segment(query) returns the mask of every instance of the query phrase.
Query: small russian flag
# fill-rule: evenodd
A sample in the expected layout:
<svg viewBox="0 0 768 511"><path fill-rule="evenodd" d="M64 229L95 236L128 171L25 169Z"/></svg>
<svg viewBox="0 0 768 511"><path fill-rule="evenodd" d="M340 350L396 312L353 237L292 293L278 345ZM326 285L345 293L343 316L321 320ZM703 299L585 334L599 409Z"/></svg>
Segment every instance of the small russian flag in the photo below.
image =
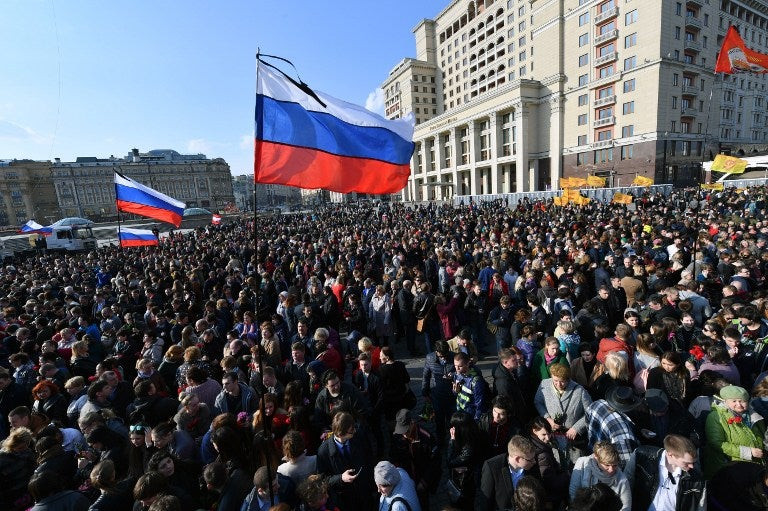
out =
<svg viewBox="0 0 768 511"><path fill-rule="evenodd" d="M120 230L119 237L121 247L152 246L156 246L159 244L157 236L150 230L127 228L124 227Z"/></svg>
<svg viewBox="0 0 768 511"><path fill-rule="evenodd" d="M33 220L30 220L22 226L18 231L19 233L28 234L38 233L42 234L47 235L51 234L52 230L50 227L45 227L41 225Z"/></svg>

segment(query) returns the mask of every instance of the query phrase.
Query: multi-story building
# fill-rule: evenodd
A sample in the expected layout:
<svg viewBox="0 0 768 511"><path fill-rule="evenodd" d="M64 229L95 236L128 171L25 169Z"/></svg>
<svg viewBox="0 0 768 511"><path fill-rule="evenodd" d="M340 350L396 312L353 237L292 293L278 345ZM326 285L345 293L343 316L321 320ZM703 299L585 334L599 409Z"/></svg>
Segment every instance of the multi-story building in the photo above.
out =
<svg viewBox="0 0 768 511"><path fill-rule="evenodd" d="M256 184L256 202L258 208L294 205L301 203L301 194L300 189L283 185L265 184ZM239 175L232 178L235 205L242 211L252 211L254 204L254 174L247 175Z"/></svg>
<svg viewBox="0 0 768 511"><path fill-rule="evenodd" d="M18 226L24 224L27 220L34 219L42 224L49 223L58 219L59 210L53 185L51 179L51 161L17 160L0 160L0 226Z"/></svg>
<svg viewBox="0 0 768 511"><path fill-rule="evenodd" d="M116 215L114 182L113 175L117 171L145 185L186 203L187 208L200 207L217 211L234 204L230 166L221 158L208 159L204 154L183 155L173 150L153 150L146 153L134 149L126 157L101 159L93 157L78 157L75 162L62 162L57 158L51 166L53 184L62 216L81 216L94 220Z"/></svg>
<svg viewBox="0 0 768 511"><path fill-rule="evenodd" d="M596 175L607 177L609 185L626 185L637 175L652 177L659 183L697 178L701 162L720 151L746 155L768 152L766 130L765 75L714 76L714 67L720 44L730 23L737 26L749 47L768 53L768 4L756 1L680 0L642 2L637 0L454 0L432 20L424 19L415 26L416 58L407 58L397 64L383 84L386 117L397 118L412 113L416 121L411 178L401 197L405 200L441 199L457 194L484 194L547 189L556 184L559 177Z"/></svg>

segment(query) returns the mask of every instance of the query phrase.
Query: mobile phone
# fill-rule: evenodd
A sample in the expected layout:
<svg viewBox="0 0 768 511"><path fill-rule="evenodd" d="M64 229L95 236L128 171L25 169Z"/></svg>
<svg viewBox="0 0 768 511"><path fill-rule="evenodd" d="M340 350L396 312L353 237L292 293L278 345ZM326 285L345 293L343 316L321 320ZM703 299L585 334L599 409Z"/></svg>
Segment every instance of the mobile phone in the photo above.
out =
<svg viewBox="0 0 768 511"><path fill-rule="evenodd" d="M362 470L363 467L361 465L356 472L353 474L356 476L360 474Z"/></svg>

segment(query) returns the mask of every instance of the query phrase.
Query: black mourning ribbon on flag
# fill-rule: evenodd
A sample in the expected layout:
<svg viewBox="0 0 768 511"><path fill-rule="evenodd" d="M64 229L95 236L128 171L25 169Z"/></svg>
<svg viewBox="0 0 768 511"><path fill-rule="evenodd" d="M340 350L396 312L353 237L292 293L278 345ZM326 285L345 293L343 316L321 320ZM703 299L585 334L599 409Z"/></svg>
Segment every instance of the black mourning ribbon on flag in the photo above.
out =
<svg viewBox="0 0 768 511"><path fill-rule="evenodd" d="M327 106L311 88L307 84L302 81L298 75L298 71L292 62L282 57L271 55L257 54L257 60L278 72L295 86L314 99L324 108ZM274 65L264 61L262 57L272 58L280 60L287 63L295 69L298 80L291 77Z"/></svg>

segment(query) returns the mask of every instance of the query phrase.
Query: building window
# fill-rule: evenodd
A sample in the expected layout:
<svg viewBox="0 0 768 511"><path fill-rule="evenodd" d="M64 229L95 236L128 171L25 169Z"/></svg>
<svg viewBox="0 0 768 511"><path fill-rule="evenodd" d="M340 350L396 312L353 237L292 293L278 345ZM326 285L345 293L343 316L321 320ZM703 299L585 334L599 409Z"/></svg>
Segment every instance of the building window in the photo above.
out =
<svg viewBox="0 0 768 511"><path fill-rule="evenodd" d="M606 108L598 109L596 113L597 119L606 119L610 118L613 114L613 107L608 107Z"/></svg>
<svg viewBox="0 0 768 511"><path fill-rule="evenodd" d="M590 17L589 12L585 12L579 16L579 26L582 26L590 22Z"/></svg>
<svg viewBox="0 0 768 511"><path fill-rule="evenodd" d="M579 135L577 139L577 144L578 146L582 146L587 144L587 135Z"/></svg>
<svg viewBox="0 0 768 511"><path fill-rule="evenodd" d="M633 78L634 79L626 80L623 84L623 92L626 93L630 92L635 90L635 79Z"/></svg>
<svg viewBox="0 0 768 511"><path fill-rule="evenodd" d="M628 145L626 146L622 146L621 149L620 153L621 160L625 160L632 159L633 155L633 145Z"/></svg>
<svg viewBox="0 0 768 511"><path fill-rule="evenodd" d="M672 96L671 99L671 108L673 109L677 109L678 99L676 96Z"/></svg>
<svg viewBox="0 0 768 511"><path fill-rule="evenodd" d="M633 33L625 37L624 44L624 48L629 48L635 46L637 43L637 33Z"/></svg>
<svg viewBox="0 0 768 511"><path fill-rule="evenodd" d="M681 16L682 16L682 4L679 2L677 2L676 5L676 15Z"/></svg>
<svg viewBox="0 0 768 511"><path fill-rule="evenodd" d="M610 162L613 160L613 148L603 149L594 151L594 164Z"/></svg>
<svg viewBox="0 0 768 511"><path fill-rule="evenodd" d="M602 130L604 131L599 131L597 134L597 140L600 141L604 141L611 140L612 138L612 131L610 130Z"/></svg>
<svg viewBox="0 0 768 511"><path fill-rule="evenodd" d="M587 85L588 81L588 74L583 74L579 76L578 81L578 85L581 86Z"/></svg>
<svg viewBox="0 0 768 511"><path fill-rule="evenodd" d="M625 26L627 26L632 24L638 21L638 13L636 9L625 14Z"/></svg>
<svg viewBox="0 0 768 511"><path fill-rule="evenodd" d="M623 114L629 114L634 113L634 101L630 101L623 104L623 106L622 110Z"/></svg>
<svg viewBox="0 0 768 511"><path fill-rule="evenodd" d="M616 50L616 45L612 43L610 43L597 49L597 53L598 57L605 57L605 56L615 52Z"/></svg>
<svg viewBox="0 0 768 511"><path fill-rule="evenodd" d="M589 64L589 55L587 54L582 54L584 55L580 55L578 60L580 68L581 67Z"/></svg>
<svg viewBox="0 0 768 511"><path fill-rule="evenodd" d="M589 43L589 35L590 34L586 33L579 36L579 47L583 47Z"/></svg>
<svg viewBox="0 0 768 511"><path fill-rule="evenodd" d="M584 106L588 104L588 96L587 94L583 94L578 96L578 106Z"/></svg>
<svg viewBox="0 0 768 511"><path fill-rule="evenodd" d="M681 38L681 27L677 26L675 28L675 38L676 40L680 40Z"/></svg>
<svg viewBox="0 0 768 511"><path fill-rule="evenodd" d="M678 86L679 75L677 73L673 73L673 77L672 84L674 86ZM684 81L686 80L684 77Z"/></svg>
<svg viewBox="0 0 768 511"><path fill-rule="evenodd" d="M636 66L636 56L631 56L631 57L624 59L624 71L627 71L635 68Z"/></svg>
<svg viewBox="0 0 768 511"><path fill-rule="evenodd" d="M525 76L527 71L526 70L526 66L521 66L519 69L519 76Z"/></svg>
<svg viewBox="0 0 768 511"><path fill-rule="evenodd" d="M578 117L577 123L579 126L588 124L587 123L588 118L588 114L584 113L586 114L580 114Z"/></svg>
<svg viewBox="0 0 768 511"><path fill-rule="evenodd" d="M580 166L585 164L586 162L586 154L588 153L577 153L577 166Z"/></svg>
<svg viewBox="0 0 768 511"><path fill-rule="evenodd" d="M622 137L628 137L633 136L634 128L633 130L634 126L632 125L622 126Z"/></svg>
<svg viewBox="0 0 768 511"><path fill-rule="evenodd" d="M605 66L598 69L598 76L599 78L603 78L608 77L613 75L615 71L614 65L612 63L611 65Z"/></svg>
<svg viewBox="0 0 768 511"><path fill-rule="evenodd" d="M610 86L602 88L597 91L597 99L601 99L609 97L613 95L613 85Z"/></svg>

